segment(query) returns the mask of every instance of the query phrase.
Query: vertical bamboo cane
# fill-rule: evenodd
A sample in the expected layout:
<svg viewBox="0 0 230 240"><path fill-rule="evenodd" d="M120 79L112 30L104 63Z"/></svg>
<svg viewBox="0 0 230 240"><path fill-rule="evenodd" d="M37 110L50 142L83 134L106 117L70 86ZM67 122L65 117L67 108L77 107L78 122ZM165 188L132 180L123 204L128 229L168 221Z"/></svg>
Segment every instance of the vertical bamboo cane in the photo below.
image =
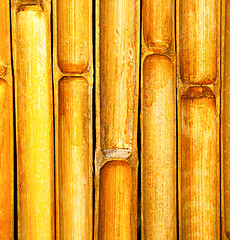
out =
<svg viewBox="0 0 230 240"><path fill-rule="evenodd" d="M53 116L52 78L51 57L50 6L49 1L26 1L17 1L16 4L13 0L12 5L13 49L14 60L16 119L17 154L18 208L18 239L48 239L55 239L54 210L54 181Z"/></svg>
<svg viewBox="0 0 230 240"><path fill-rule="evenodd" d="M208 0L200 1L190 0L186 2L177 0L177 54L178 60L177 64L178 80L178 146L178 170L179 195L178 199L179 203L179 239L220 239L220 175L219 152L219 140L220 88L220 2L215 0L207 1ZM202 85L212 84L206 87Z"/></svg>
<svg viewBox="0 0 230 240"><path fill-rule="evenodd" d="M0 2L1 15L0 16L0 30L1 34L0 45L0 190L0 239L6 240L10 239L14 239L14 161L13 126L13 94L12 77L11 58L10 35L10 14L9 1L4 0Z"/></svg>
<svg viewBox="0 0 230 240"><path fill-rule="evenodd" d="M155 1L143 0L142 16L143 20L142 26L143 30L142 43L142 70L141 87L142 91L141 98L141 175L142 197L141 201L142 219L142 239L177 239L176 218L177 217L176 210L176 95L175 74L174 61L175 63L174 36L174 0Z"/></svg>
<svg viewBox="0 0 230 240"><path fill-rule="evenodd" d="M230 196L229 192L230 190L229 186L230 182L229 167L230 160L229 141L230 132L229 123L230 125L229 119L230 115L229 113L230 109L229 104L230 101L229 96L230 89L229 78L230 70L229 66L230 62L230 50L229 46L230 42L230 2L228 1L222 1L222 25L221 23L222 29L223 38L222 45L222 70L223 74L222 75L222 102L222 132L222 136L221 140L222 145L221 149L222 149L221 153L222 159L222 178L221 176L222 184L222 239L225 240L230 238Z"/></svg>
<svg viewBox="0 0 230 240"><path fill-rule="evenodd" d="M139 1L131 0L114 1L102 0L96 2L96 16L97 20L96 33L96 65L97 73L96 80L96 110L97 122L95 176L95 227L94 236L95 240L116 239L127 239L133 240L137 238L137 166L138 162L137 157L137 114L138 78L139 74L138 70L139 52L139 22L140 10Z"/></svg>
<svg viewBox="0 0 230 240"><path fill-rule="evenodd" d="M93 71L92 52L92 0L53 0L53 33L54 39L53 46L53 61L55 101L56 151L56 237L58 239L80 239L85 240L92 239L93 233L92 223L93 219L92 193L93 189L92 182L92 166L93 162L92 157L92 101Z"/></svg>

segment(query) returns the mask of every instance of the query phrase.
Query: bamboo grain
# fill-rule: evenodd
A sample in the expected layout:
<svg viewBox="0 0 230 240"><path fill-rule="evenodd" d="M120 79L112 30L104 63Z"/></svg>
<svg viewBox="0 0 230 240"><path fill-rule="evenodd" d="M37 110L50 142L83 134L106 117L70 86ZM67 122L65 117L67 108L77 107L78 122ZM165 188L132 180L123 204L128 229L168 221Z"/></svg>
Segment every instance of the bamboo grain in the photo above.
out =
<svg viewBox="0 0 230 240"><path fill-rule="evenodd" d="M15 63L14 67L16 102L17 163L18 199L18 239L48 239L54 239L55 235L54 220L54 147L53 124L53 107L52 84L51 53L51 43L48 10L45 10L39 5L20 5L17 9L13 4L13 36L14 40L13 45Z"/></svg>
<svg viewBox="0 0 230 240"><path fill-rule="evenodd" d="M209 84L213 83L216 79L217 75L217 53L218 41L217 43L218 35L218 29L217 24L219 23L218 18L218 0L207 0L201 1L189 0L187 1L179 1L179 13L180 17L179 26L179 34L178 39L179 43L180 67L180 76L182 81L186 83L203 84Z"/></svg>
<svg viewBox="0 0 230 240"><path fill-rule="evenodd" d="M137 155L137 113L139 62L139 35L140 31L139 22L140 10L139 1L129 0L116 1L98 0L96 3L96 64L97 73L96 78L96 114L97 118L96 135L95 183L95 220L94 239L112 239L116 240L121 239L137 239L137 166L138 162Z"/></svg>
<svg viewBox="0 0 230 240"><path fill-rule="evenodd" d="M143 88L142 97L143 101L142 106L142 154L141 152L142 160L142 218L142 239L176 239L177 235L176 222L176 150L176 104L175 85L173 65L172 61L167 56L157 55L150 55L145 58L143 65Z"/></svg>
<svg viewBox="0 0 230 240"><path fill-rule="evenodd" d="M0 30L1 34L0 45L0 190L0 239L5 240L14 239L14 146L13 123L13 90L12 77L11 54L10 29L10 14L9 1L5 0L0 2L1 15L0 16Z"/></svg>
<svg viewBox="0 0 230 240"><path fill-rule="evenodd" d="M181 180L182 228L182 239L220 239L219 228L220 228L219 209L219 182L217 140L217 132L218 132L216 120L217 115L216 110L216 101L214 93L207 87L189 87L182 97L182 124L181 159Z"/></svg>
<svg viewBox="0 0 230 240"><path fill-rule="evenodd" d="M157 0L152 1L150 0L144 0L142 5L142 9L143 15L142 14L143 24L143 35L145 43L148 45L150 51L158 53L165 53L169 48L173 41L173 16L173 12L174 5L173 7L174 0L165 0L161 1Z"/></svg>
<svg viewBox="0 0 230 240"><path fill-rule="evenodd" d="M92 18L92 0L53 0L53 63L54 85L55 119L55 134L56 138L55 147L56 195L56 239L78 239L87 240L93 238L93 180L92 182L93 162L92 154L93 148L92 121L92 91L93 83Z"/></svg>
<svg viewBox="0 0 230 240"><path fill-rule="evenodd" d="M230 59L229 55L230 51L229 45L230 41L230 1L224 1L224 21L223 26L226 26L223 29L224 38L223 51L224 58L223 59L223 66L222 97L222 137L223 143L222 147L223 151L222 153L223 159L222 158L223 169L222 167L223 175L223 195L222 193L223 203L222 215L223 223L223 230L222 234L224 239L230 238L230 190L229 186L230 182L229 169L230 159L229 142L230 130L229 123L230 125L229 119L230 115L229 113L230 109L229 104L230 101L229 96L230 88L229 81L230 67L229 69Z"/></svg>
<svg viewBox="0 0 230 240"><path fill-rule="evenodd" d="M90 16L90 0L57 0L57 53L58 63L60 70L64 73L76 73L80 74L86 71L88 67L89 55L89 38L90 24L89 26Z"/></svg>

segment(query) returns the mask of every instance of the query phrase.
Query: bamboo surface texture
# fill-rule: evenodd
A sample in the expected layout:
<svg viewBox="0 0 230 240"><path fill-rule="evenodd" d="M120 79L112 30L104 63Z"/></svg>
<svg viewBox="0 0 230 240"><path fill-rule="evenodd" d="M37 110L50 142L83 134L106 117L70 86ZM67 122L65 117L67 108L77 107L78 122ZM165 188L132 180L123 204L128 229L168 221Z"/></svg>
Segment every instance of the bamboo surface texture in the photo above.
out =
<svg viewBox="0 0 230 240"><path fill-rule="evenodd" d="M38 2L29 2L19 1L18 3L12 2L13 36L14 71L15 81L16 126L17 154L17 186L18 202L17 206L18 210L18 239L37 239L54 239L55 235L54 220L54 147L53 124L53 107L52 84L51 51L50 10L50 6L49 1Z"/></svg>
<svg viewBox="0 0 230 240"><path fill-rule="evenodd" d="M138 162L137 155L137 114L138 92L139 64L139 37L140 29L139 25L140 11L139 1L129 0L116 1L100 0L96 1L96 67L97 71L96 80L96 148L95 171L95 222L94 239L106 240L107 239L125 239L129 240L137 238L137 166Z"/></svg>
<svg viewBox="0 0 230 240"><path fill-rule="evenodd" d="M54 38L53 47L53 60L54 84L55 120L56 152L55 156L56 174L56 239L78 239L85 240L92 239L93 235L93 214L92 195L93 191L92 172L93 159L92 154L93 143L92 134L92 95L93 77L92 46L92 4L91 0L55 0L53 3L53 34Z"/></svg>
<svg viewBox="0 0 230 240"><path fill-rule="evenodd" d="M176 223L177 219L176 202L176 116L175 63L174 10L175 1L171 0L165 0L160 2L156 0L153 1L145 0L142 3L142 16L143 20L142 25L143 32L142 37L142 55L141 60L142 64L141 87L141 207L142 239L177 239L177 228Z"/></svg>
<svg viewBox="0 0 230 240"><path fill-rule="evenodd" d="M215 0L211 1L200 1L190 0L186 2L177 0L177 5L177 58L178 56L177 69L178 79L177 84L178 92L177 96L178 110L178 182L179 186L178 191L179 213L179 239L220 239L220 175L219 152L219 130L220 98L219 94L220 50L220 2ZM212 85L204 86L208 84Z"/></svg>
<svg viewBox="0 0 230 240"><path fill-rule="evenodd" d="M14 239L14 153L13 130L13 88L12 77L11 56L10 33L10 14L9 1L4 0L0 2L0 8L2 13L0 15L0 30L1 34L0 43L0 190L0 239L5 240Z"/></svg>

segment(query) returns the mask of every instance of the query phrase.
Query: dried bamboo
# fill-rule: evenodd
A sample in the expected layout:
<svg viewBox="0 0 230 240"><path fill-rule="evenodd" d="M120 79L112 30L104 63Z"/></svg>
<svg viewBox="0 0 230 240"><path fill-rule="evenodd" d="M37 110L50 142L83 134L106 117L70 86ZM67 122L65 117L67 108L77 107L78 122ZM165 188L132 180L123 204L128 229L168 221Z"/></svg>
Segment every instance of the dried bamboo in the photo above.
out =
<svg viewBox="0 0 230 240"><path fill-rule="evenodd" d="M96 2L96 65L97 70L96 83L96 111L97 121L95 173L95 224L94 239L137 239L137 166L138 162L137 155L137 114L138 78L139 74L138 70L139 46L139 35L140 31L139 22L140 10L139 1L132 0L112 1L102 0Z"/></svg>
<svg viewBox="0 0 230 240"><path fill-rule="evenodd" d="M56 239L92 239L93 233L93 215L92 194L93 190L92 181L92 167L93 163L92 156L92 90L93 83L92 40L92 0L53 0L53 34L54 38L53 47L53 63L55 100L55 122L56 150L55 148L56 164Z"/></svg>
<svg viewBox="0 0 230 240"><path fill-rule="evenodd" d="M0 190L1 188L0 197L0 239L5 240L14 239L14 154L13 131L13 91L12 76L11 57L10 34L10 16L9 1L5 0L1 0L0 5L1 12L0 19L0 30L1 34L0 45Z"/></svg>
<svg viewBox="0 0 230 240"><path fill-rule="evenodd" d="M177 235L176 218L177 218L176 205L176 104L175 65L174 11L174 0L156 1L143 0L142 5L142 16L143 20L142 25L143 30L142 41L142 55L141 100L141 194L142 239L176 239Z"/></svg>
<svg viewBox="0 0 230 240"><path fill-rule="evenodd" d="M229 82L230 66L229 68L230 60L230 46L229 48L230 40L230 1L223 1L222 14L223 18L222 27L223 40L222 49L222 73L223 71L222 78L222 112L222 142L221 140L222 146L222 150L221 154L222 158L222 178L221 176L222 184L222 239L225 240L230 238L230 190L229 186L230 182L229 168L230 160L229 142L230 130L230 125L229 119L230 115L229 113L230 109L229 104L230 100L229 98L230 86Z"/></svg>
<svg viewBox="0 0 230 240"><path fill-rule="evenodd" d="M178 184L179 220L179 239L220 239L220 175L219 152L219 140L220 86L220 2L215 0L211 1L200 1L190 0L187 2L177 0L177 60L178 58L177 67L178 79L177 84L178 92L177 96L178 120ZM212 84L206 87L207 84Z"/></svg>
<svg viewBox="0 0 230 240"><path fill-rule="evenodd" d="M54 157L53 116L52 78L51 57L51 43L50 20L50 6L49 1L43 1L42 3L34 1L18 1L16 4L13 0L12 5L13 48L14 64L15 86L16 124L17 150L17 183L18 187L17 191L18 195L18 239L48 239L54 239L55 235L54 216Z"/></svg>

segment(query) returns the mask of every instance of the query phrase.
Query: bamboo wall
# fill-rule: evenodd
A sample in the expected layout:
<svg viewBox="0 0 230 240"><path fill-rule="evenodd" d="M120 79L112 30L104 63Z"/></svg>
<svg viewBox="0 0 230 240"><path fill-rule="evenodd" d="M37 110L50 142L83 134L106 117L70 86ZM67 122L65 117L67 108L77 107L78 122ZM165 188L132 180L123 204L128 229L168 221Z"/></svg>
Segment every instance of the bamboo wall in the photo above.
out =
<svg viewBox="0 0 230 240"><path fill-rule="evenodd" d="M230 52L230 0L224 0L86 0L0 0L0 7L0 210L0 240L55 240L133 240L137 239L148 240L204 240L230 239Z"/></svg>

